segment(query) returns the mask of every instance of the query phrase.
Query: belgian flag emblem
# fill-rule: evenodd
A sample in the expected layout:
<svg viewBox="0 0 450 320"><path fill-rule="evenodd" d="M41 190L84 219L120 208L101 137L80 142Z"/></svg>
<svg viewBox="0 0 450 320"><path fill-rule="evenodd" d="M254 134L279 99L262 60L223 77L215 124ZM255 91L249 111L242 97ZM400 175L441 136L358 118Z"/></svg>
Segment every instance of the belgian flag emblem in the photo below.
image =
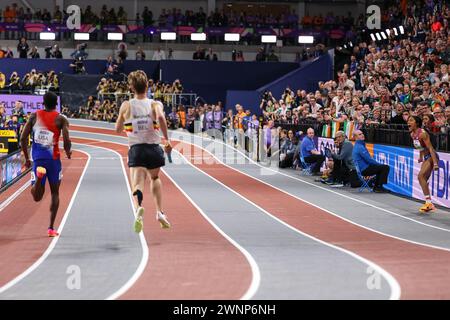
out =
<svg viewBox="0 0 450 320"><path fill-rule="evenodd" d="M153 121L153 126L154 130L159 130L160 128L159 124L155 121Z"/></svg>
<svg viewBox="0 0 450 320"><path fill-rule="evenodd" d="M127 132L133 132L133 130L132 123L125 123L124 126L124 130Z"/></svg>

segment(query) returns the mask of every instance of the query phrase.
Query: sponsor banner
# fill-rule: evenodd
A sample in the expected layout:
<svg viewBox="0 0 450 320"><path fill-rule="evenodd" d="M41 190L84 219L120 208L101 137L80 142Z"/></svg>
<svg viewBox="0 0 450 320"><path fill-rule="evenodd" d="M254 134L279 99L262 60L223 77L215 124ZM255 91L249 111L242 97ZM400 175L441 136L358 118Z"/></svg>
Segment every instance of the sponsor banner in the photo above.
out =
<svg viewBox="0 0 450 320"><path fill-rule="evenodd" d="M3 187L19 176L26 171L26 169L21 160L21 153L19 152L14 154L0 160L0 177L1 187Z"/></svg>
<svg viewBox="0 0 450 320"><path fill-rule="evenodd" d="M6 159L0 158L0 188L6 185Z"/></svg>
<svg viewBox="0 0 450 320"><path fill-rule="evenodd" d="M389 165L390 169L388 180L388 183L384 187L389 190L409 197L413 196L414 165L414 149L409 148L381 145L374 145L373 147L374 159L381 164Z"/></svg>
<svg viewBox="0 0 450 320"><path fill-rule="evenodd" d="M31 112L31 113L44 109L43 100L43 96L35 95L10 95L0 94L0 103L5 103L6 115L10 115L14 113L14 107L16 101L21 101L23 105L24 113ZM58 102L56 110L60 113L60 98L58 95Z"/></svg>
<svg viewBox="0 0 450 320"><path fill-rule="evenodd" d="M450 207L449 191L450 181L450 154L444 153L439 152L439 170L432 172L428 183L433 203L447 207ZM425 200L423 192L418 180L418 175L421 169L422 163L417 163L420 155L419 151L414 150L414 162L415 166L414 170L413 191L413 197L418 199Z"/></svg>

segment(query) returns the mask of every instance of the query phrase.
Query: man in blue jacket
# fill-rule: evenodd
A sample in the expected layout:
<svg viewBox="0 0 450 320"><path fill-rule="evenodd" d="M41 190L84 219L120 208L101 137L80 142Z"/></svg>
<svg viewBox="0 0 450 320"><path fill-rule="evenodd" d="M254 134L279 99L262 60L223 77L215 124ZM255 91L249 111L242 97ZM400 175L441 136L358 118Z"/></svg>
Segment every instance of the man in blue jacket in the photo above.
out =
<svg viewBox="0 0 450 320"><path fill-rule="evenodd" d="M365 137L361 130L357 130L353 133L356 140L353 150L352 155L355 164L359 167L360 171L363 176L369 176L376 175L374 190L374 192L382 193L387 191L383 188L383 184L386 184L390 169L389 165L384 165L380 164L371 157L366 147L365 142Z"/></svg>
<svg viewBox="0 0 450 320"><path fill-rule="evenodd" d="M307 164L313 164L312 171L314 175L320 175L320 169L322 165L325 160L325 156L323 156L317 148L314 142L314 128L307 128L307 136L303 140L301 146L301 154Z"/></svg>

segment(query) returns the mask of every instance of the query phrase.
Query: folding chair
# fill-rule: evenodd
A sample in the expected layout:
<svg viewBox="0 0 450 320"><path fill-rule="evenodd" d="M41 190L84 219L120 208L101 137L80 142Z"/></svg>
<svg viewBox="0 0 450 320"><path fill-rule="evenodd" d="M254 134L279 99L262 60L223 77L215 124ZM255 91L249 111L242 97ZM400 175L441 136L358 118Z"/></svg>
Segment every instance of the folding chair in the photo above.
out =
<svg viewBox="0 0 450 320"><path fill-rule="evenodd" d="M366 189L370 190L369 191L369 192L373 192L373 188L369 185L375 180L376 176L376 175L367 176L363 176L357 164L355 162L355 166L358 177L360 180L362 184L358 191L361 192L362 192Z"/></svg>
<svg viewBox="0 0 450 320"><path fill-rule="evenodd" d="M300 155L300 159L302 168L301 174L303 175L310 176L312 175L312 172L313 164L310 164L305 161L303 155Z"/></svg>

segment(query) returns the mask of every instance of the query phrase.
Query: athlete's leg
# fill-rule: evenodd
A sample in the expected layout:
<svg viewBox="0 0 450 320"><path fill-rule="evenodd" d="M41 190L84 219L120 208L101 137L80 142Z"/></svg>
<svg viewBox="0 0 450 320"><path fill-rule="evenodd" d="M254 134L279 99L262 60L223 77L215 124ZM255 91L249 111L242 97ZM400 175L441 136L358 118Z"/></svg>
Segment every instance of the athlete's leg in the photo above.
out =
<svg viewBox="0 0 450 320"><path fill-rule="evenodd" d="M161 181L159 177L160 168L155 168L157 169L151 169L147 170L148 175L150 176L151 182L151 189L157 211L162 211L162 195L161 188L162 190L162 185Z"/></svg>
<svg viewBox="0 0 450 320"><path fill-rule="evenodd" d="M160 168L155 168L157 169L149 169L148 172L149 176L150 174L151 182L151 188L156 208L157 209L156 218L159 221L162 228L170 228L170 224L168 220L167 221L167 216L163 213L162 204L162 185L161 181L159 177Z"/></svg>
<svg viewBox="0 0 450 320"><path fill-rule="evenodd" d="M435 208L431 201L431 197L428 184L428 180L432 172L433 166L433 162L431 158L430 158L423 163L420 171L418 175L418 179L424 194L425 199L425 203L420 209L421 212L428 212L434 210Z"/></svg>
<svg viewBox="0 0 450 320"><path fill-rule="evenodd" d="M133 200L136 210L136 219L134 225L134 229L136 233L141 233L143 226L143 222L144 208L142 207L143 195L144 187L147 173L146 168L140 167L130 167L131 184L133 193Z"/></svg>
<svg viewBox="0 0 450 320"><path fill-rule="evenodd" d="M130 167L131 184L132 188L133 196L133 200L136 208L141 207L142 202L143 198L143 193L146 179L147 171L146 173L146 168L142 167Z"/></svg>
<svg viewBox="0 0 450 320"><path fill-rule="evenodd" d="M423 192L424 196L430 195L430 193L428 184L428 180L431 174L432 170L432 159L429 159L422 163L421 169L418 175L418 179Z"/></svg>
<svg viewBox="0 0 450 320"><path fill-rule="evenodd" d="M32 176L32 184L31 193L33 197L34 201L38 202L41 201L44 195L45 191L45 187L46 177L45 172L46 170L41 166L39 166L40 162L36 161L34 163L33 161Z"/></svg>
<svg viewBox="0 0 450 320"><path fill-rule="evenodd" d="M54 224L58 210L60 201L59 196L59 192L60 182L56 182L58 183L50 183L51 196L51 200L50 213L51 211L50 220L49 229L54 229Z"/></svg>

